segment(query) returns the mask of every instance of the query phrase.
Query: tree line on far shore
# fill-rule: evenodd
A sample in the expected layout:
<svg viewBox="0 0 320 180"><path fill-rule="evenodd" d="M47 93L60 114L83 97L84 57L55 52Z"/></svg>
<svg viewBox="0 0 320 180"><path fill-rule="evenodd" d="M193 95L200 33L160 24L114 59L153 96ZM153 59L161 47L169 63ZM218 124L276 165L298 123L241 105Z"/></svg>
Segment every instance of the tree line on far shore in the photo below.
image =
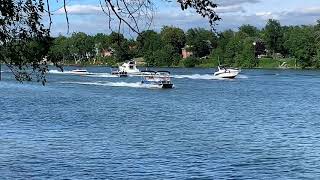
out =
<svg viewBox="0 0 320 180"><path fill-rule="evenodd" d="M65 64L102 64L115 65L120 62L134 58L143 58L147 66L152 66L167 67L172 66L193 67L198 66L207 67L211 67L223 64L239 67L252 68L261 66L262 59L267 58L274 61L281 59L294 59L297 66L304 68L320 68L320 21L315 25L291 26L281 26L279 21L270 19L264 28L259 29L251 25L242 25L238 31L228 30L218 33L213 32L202 28L193 28L186 31L176 27L168 26L164 26L159 33L152 30L143 31L136 39L126 39L123 34L112 32L110 35L99 33L93 36L88 35L82 32L73 33L69 38L61 35L53 39L49 50L48 59L55 62L61 61Z"/></svg>

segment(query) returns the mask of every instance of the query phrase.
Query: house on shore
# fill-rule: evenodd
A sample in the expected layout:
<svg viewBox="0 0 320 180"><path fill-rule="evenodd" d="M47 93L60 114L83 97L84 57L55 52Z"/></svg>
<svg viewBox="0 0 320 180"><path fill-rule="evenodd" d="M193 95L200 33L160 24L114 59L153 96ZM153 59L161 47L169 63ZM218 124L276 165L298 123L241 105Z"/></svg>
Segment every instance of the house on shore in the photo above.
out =
<svg viewBox="0 0 320 180"><path fill-rule="evenodd" d="M184 48L183 47L181 52L183 53L181 54L183 59L185 59L193 55L193 53L190 49L190 46L188 45L187 44Z"/></svg>
<svg viewBox="0 0 320 180"><path fill-rule="evenodd" d="M110 47L106 49L102 49L101 52L101 56L104 57L111 57L114 53L114 49L113 49Z"/></svg>

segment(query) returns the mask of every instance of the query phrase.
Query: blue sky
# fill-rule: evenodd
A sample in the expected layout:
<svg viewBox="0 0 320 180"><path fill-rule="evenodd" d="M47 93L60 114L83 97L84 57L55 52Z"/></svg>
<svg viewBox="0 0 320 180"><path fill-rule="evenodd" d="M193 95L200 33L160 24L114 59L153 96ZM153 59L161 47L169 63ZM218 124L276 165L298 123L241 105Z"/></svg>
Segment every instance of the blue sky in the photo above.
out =
<svg viewBox="0 0 320 180"><path fill-rule="evenodd" d="M222 19L215 28L219 31L227 29L236 29L243 24L250 24L262 28L265 24L268 18L278 19L283 25L291 25L314 24L318 18L320 20L320 0L217 0L213 2L219 3L219 7L216 10ZM99 3L99 0L67 0L68 4L69 17L70 21L70 32L77 32L81 31L90 34L95 34L99 32L109 33L110 31L107 18L101 11ZM181 11L174 0L170 3L159 0L152 0L155 2L155 8L154 19L150 28L159 31L163 25L171 25L179 27L185 30L189 28L196 27L210 28L207 21L192 11ZM65 34L67 33L66 22L63 11L63 9L59 9L61 6L61 0L60 3L51 4L51 9L55 10L53 17L52 35ZM125 29L122 33L129 34Z"/></svg>

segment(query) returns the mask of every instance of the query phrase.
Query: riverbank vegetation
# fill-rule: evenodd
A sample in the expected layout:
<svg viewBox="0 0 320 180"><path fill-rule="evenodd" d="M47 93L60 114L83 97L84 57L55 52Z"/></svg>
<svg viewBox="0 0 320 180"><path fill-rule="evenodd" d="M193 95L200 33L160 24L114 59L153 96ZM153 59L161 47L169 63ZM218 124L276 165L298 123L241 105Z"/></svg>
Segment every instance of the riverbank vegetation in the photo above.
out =
<svg viewBox="0 0 320 180"><path fill-rule="evenodd" d="M49 52L48 59L55 61L62 61L63 64L94 65L113 65L134 58L142 58L145 66L174 67L214 67L220 64L225 64L229 66L248 68L320 68L320 21L315 25L291 26L281 26L280 21L270 19L264 28L260 29L250 25L242 25L237 31L227 30L220 33L214 33L208 30L200 28L194 28L184 31L180 28L167 26L163 27L159 33L152 30L143 31L136 39L128 39L122 34L114 32L108 35L100 33L93 36L88 35L82 32L74 33L69 37L62 36L56 37L53 41Z"/></svg>

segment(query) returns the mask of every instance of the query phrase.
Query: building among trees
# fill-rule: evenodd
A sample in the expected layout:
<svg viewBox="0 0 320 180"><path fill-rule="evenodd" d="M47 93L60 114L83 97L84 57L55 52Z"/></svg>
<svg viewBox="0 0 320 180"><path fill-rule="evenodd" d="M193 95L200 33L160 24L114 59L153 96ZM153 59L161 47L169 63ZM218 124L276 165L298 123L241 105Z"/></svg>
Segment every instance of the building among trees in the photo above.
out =
<svg viewBox="0 0 320 180"><path fill-rule="evenodd" d="M191 47L187 45L183 48L182 49L182 54L181 54L183 59L185 59L193 55L193 52L189 50L191 49L188 49Z"/></svg>

